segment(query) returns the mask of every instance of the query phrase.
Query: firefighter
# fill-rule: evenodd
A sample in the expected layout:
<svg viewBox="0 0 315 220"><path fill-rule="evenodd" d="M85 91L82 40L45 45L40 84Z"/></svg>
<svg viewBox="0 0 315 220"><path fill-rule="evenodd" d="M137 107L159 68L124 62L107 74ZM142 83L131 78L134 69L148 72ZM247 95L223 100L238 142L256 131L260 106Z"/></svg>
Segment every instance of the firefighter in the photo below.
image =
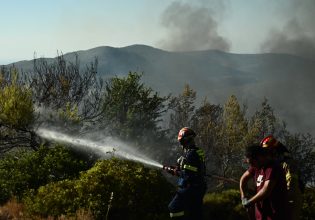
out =
<svg viewBox="0 0 315 220"><path fill-rule="evenodd" d="M302 193L304 184L302 183L296 163L293 159L288 149L284 145L271 135L266 137L261 141L260 146L266 149L268 149L273 158L279 161L285 173L286 177L287 194L288 198L288 204L289 220L296 220L300 219L300 214L302 202Z"/></svg>
<svg viewBox="0 0 315 220"><path fill-rule="evenodd" d="M279 162L273 159L268 155L267 150L262 148L258 145L253 145L246 148L246 162L250 163L250 168L243 174L240 180L240 192L243 206L248 209L254 206L255 208L255 215L254 219L261 220L287 220L287 195L285 175ZM249 198L245 193L247 184L250 178L254 177L256 188L256 194ZM249 215L250 219L253 219L253 217Z"/></svg>
<svg viewBox="0 0 315 220"><path fill-rule="evenodd" d="M187 127L184 127L179 131L178 136L178 140L183 150L183 154L177 161L177 166L173 167L168 167L166 166L163 168L173 175L178 177L178 189L174 197L170 203L168 207L170 212L170 217L179 220L179 219L192 220L198 220L202 219L202 214L203 198L206 191L205 172L206 174L205 161L205 156L203 150L197 147L196 147L194 139L196 134L193 130Z"/></svg>

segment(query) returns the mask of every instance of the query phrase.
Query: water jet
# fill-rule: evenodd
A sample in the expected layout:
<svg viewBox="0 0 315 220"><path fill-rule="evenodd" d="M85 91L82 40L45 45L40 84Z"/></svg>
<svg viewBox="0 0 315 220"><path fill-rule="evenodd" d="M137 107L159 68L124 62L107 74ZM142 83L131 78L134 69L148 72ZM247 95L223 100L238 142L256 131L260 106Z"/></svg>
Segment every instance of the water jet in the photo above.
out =
<svg viewBox="0 0 315 220"><path fill-rule="evenodd" d="M113 140L110 140L110 144L100 141L94 141L87 138L73 136L51 129L43 128L39 128L36 133L41 137L45 139L63 143L70 144L85 150L90 150L98 154L104 158L109 156L110 153L120 158L142 163L142 164L159 168L163 169L163 165L159 163L136 151L129 146L121 142Z"/></svg>

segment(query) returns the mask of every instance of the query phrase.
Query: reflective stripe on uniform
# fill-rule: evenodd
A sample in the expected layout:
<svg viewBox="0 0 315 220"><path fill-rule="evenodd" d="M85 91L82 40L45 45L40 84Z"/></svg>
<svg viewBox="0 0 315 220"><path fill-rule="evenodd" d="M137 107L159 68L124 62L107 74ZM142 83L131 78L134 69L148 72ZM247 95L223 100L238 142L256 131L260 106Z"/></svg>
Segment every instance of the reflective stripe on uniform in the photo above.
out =
<svg viewBox="0 0 315 220"><path fill-rule="evenodd" d="M196 151L199 156L204 163L205 160L205 155L203 150L201 149L200 149Z"/></svg>
<svg viewBox="0 0 315 220"><path fill-rule="evenodd" d="M184 216L184 211L180 211L182 212L172 213L170 213L170 214L171 219L173 217L177 217Z"/></svg>
<svg viewBox="0 0 315 220"><path fill-rule="evenodd" d="M290 172L289 170L286 174L286 180L288 189L289 188L291 183L292 177L292 176Z"/></svg>
<svg viewBox="0 0 315 220"><path fill-rule="evenodd" d="M297 182L298 180L298 176L296 174L292 173L291 173L289 164L285 162L283 162L282 166L285 172L287 187L288 190L290 190L290 188L292 184L290 184L294 181Z"/></svg>
<svg viewBox="0 0 315 220"><path fill-rule="evenodd" d="M184 170L185 169L196 172L198 171L198 168L187 164L185 164L184 166Z"/></svg>

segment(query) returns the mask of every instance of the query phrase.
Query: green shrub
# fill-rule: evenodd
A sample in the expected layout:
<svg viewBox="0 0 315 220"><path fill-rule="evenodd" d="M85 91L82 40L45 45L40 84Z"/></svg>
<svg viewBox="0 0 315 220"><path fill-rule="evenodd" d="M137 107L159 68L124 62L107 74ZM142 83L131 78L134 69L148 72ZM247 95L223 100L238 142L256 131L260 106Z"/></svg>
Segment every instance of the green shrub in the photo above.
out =
<svg viewBox="0 0 315 220"><path fill-rule="evenodd" d="M79 208L91 211L96 219L105 219L111 193L113 192L112 206L109 213L109 219L167 219L168 214L167 205L171 197L170 193L173 188L165 179L158 170L146 168L143 165L128 161L124 161L116 159L111 159L97 162L94 167L85 172L81 173L81 177L77 180L54 183L39 188L36 194L27 198L25 202L29 211L35 214L45 216L57 216L63 214L70 214L75 213L75 210ZM56 208L51 207L56 204Z"/></svg>
<svg viewBox="0 0 315 220"><path fill-rule="evenodd" d="M32 98L32 93L30 89L26 87L19 84L18 79L18 73L16 69L12 69L10 73L12 79L11 83L6 84L0 79L0 87L1 85L0 94L0 120L2 125L9 127L20 128L24 128L34 121L34 106Z"/></svg>
<svg viewBox="0 0 315 220"><path fill-rule="evenodd" d="M21 199L26 191L37 188L48 183L78 176L80 171L88 169L87 165L84 161L77 159L75 154L69 150L59 145L52 148L42 147L37 151L18 151L7 155L0 160L0 203L3 203L12 197L16 197L17 199Z"/></svg>
<svg viewBox="0 0 315 220"><path fill-rule="evenodd" d="M240 195L239 190L231 189L232 190L228 190L218 193L209 193L205 195L204 200L204 219L219 219L230 220L247 219L247 215L244 209L241 204L240 199Z"/></svg>
<svg viewBox="0 0 315 220"><path fill-rule="evenodd" d="M52 214L57 213L75 213L78 208L78 203L75 201L78 197L77 192L75 188L75 181L69 180L63 180L61 181L47 184L46 186L40 186L35 194L35 190L31 190L25 197L23 201L27 208L28 213L34 213L46 216L46 213Z"/></svg>
<svg viewBox="0 0 315 220"><path fill-rule="evenodd" d="M218 193L210 193L206 195L204 199L205 210L205 219L235 219L247 219L245 211L242 207L240 203L240 195L238 190L228 190ZM303 201L301 215L301 220L308 220L315 219L315 188L306 188L306 189L303 195Z"/></svg>
<svg viewBox="0 0 315 220"><path fill-rule="evenodd" d="M304 193L303 196L302 214L302 215L301 219L306 220L308 220L315 219L315 188L306 188Z"/></svg>

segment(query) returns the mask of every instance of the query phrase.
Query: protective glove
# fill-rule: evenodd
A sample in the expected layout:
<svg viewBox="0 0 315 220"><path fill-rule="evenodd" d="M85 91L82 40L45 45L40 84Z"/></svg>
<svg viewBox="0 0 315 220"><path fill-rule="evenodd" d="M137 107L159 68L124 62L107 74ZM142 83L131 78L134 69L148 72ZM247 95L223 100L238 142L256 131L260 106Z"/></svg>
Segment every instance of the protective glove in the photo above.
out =
<svg viewBox="0 0 315 220"><path fill-rule="evenodd" d="M244 197L245 198L240 199L242 200L242 204L244 208L249 208L251 204L249 200L248 199Z"/></svg>
<svg viewBox="0 0 315 220"><path fill-rule="evenodd" d="M163 166L164 171L165 170L172 175L175 175L173 176L177 175L177 168L174 166Z"/></svg>

